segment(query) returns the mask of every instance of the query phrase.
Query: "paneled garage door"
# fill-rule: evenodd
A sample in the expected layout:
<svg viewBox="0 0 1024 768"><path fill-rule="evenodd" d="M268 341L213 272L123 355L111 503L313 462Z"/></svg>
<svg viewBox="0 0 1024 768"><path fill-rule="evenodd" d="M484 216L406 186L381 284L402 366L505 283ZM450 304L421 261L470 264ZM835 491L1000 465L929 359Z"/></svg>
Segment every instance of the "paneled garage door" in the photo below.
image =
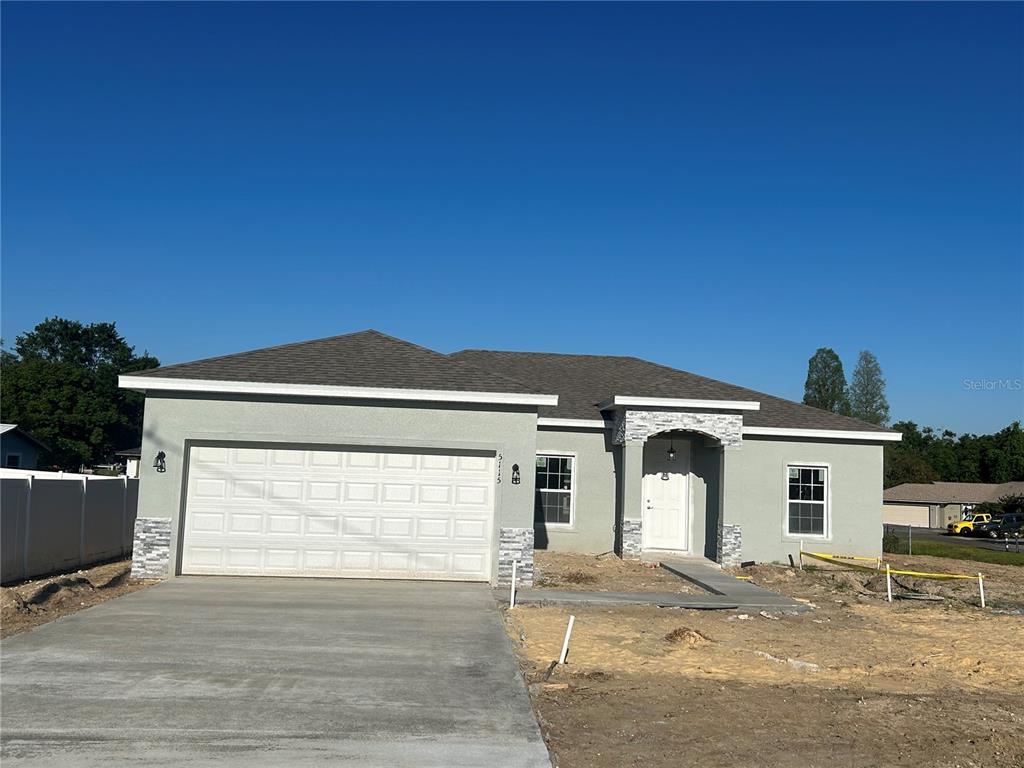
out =
<svg viewBox="0 0 1024 768"><path fill-rule="evenodd" d="M883 504L883 523L888 524L921 527L929 528L929 507L916 505Z"/></svg>
<svg viewBox="0 0 1024 768"><path fill-rule="evenodd" d="M495 489L493 456L215 447L192 447L190 454L182 564L184 574L397 578L486 581L490 578Z"/></svg>

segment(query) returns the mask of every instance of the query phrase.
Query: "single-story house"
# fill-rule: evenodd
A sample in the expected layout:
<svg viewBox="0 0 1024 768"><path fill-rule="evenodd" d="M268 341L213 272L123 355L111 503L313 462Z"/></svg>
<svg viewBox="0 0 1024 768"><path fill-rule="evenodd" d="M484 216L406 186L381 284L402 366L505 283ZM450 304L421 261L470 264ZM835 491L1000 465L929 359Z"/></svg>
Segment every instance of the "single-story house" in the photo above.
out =
<svg viewBox="0 0 1024 768"><path fill-rule="evenodd" d="M0 455L2 455L2 467L13 469L37 469L40 454L49 450L48 446L15 424L0 424Z"/></svg>
<svg viewBox="0 0 1024 768"><path fill-rule="evenodd" d="M119 451L115 455L125 460L125 473L128 478L139 478L139 468L142 449L140 445L139 447L131 448Z"/></svg>
<svg viewBox="0 0 1024 768"><path fill-rule="evenodd" d="M937 481L928 483L906 483L883 490L883 522L887 524L935 528L944 528L949 524L960 520L978 504L997 501L1004 496L1024 494L1024 482L1010 482L999 484Z"/></svg>
<svg viewBox="0 0 1024 768"><path fill-rule="evenodd" d="M514 560L523 583L531 583L534 547L573 552L617 552L625 557L694 555L731 565L742 560L783 561L800 548L875 557L881 550L882 446L900 433L761 393L632 357L468 350L446 355L372 330L158 368L121 377L119 385L146 393L134 572L139 575L214 574L439 579L508 583Z"/></svg>

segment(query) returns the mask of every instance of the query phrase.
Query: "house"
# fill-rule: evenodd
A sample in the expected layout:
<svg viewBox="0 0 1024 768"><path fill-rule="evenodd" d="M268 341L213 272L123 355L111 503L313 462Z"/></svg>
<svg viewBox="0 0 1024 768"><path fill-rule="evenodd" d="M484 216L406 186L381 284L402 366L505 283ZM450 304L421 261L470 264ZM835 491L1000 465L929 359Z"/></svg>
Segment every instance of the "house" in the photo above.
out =
<svg viewBox="0 0 1024 768"><path fill-rule="evenodd" d="M883 523L919 527L944 528L950 523L958 521L977 504L997 501L1004 496L1024 494L1024 482L1011 482L999 484L955 482L933 482L929 483L907 483L885 489L883 493Z"/></svg>
<svg viewBox="0 0 1024 768"><path fill-rule="evenodd" d="M40 454L49 450L48 446L14 424L0 424L0 456L2 456L2 467L13 469L37 469Z"/></svg>
<svg viewBox="0 0 1024 768"><path fill-rule="evenodd" d="M730 564L743 560L780 561L804 548L875 557L881 549L882 445L901 435L860 421L632 357L526 353L471 350L445 355L372 330L158 368L121 377L120 386L146 392L134 573L138 575L213 574L323 576L468 580L508 583L514 560L523 583L531 583L534 546L569 552L617 552L624 556L695 555Z"/></svg>
<svg viewBox="0 0 1024 768"><path fill-rule="evenodd" d="M142 446L118 451L115 455L125 460L125 473L128 478L139 478L139 468Z"/></svg>

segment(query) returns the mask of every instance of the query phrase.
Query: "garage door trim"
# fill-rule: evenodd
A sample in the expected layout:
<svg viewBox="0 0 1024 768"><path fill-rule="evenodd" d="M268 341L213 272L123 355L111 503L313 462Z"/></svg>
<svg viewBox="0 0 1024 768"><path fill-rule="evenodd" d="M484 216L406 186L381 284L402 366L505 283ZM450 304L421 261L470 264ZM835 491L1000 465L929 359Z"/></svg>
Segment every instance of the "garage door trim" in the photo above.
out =
<svg viewBox="0 0 1024 768"><path fill-rule="evenodd" d="M186 539L188 532L189 491L194 472L192 457L195 449L207 447L292 451L322 451L356 453L431 455L462 457L480 457L490 460L490 481L488 485L490 498L490 523L486 530L486 572L471 580L491 581L497 565L497 544L501 509L500 479L497 475L500 465L500 447L490 444L460 442L444 444L436 441L426 445L411 441L390 439L386 442L373 442L369 439L345 439L329 443L318 441L263 441L203 438L185 440L183 446L183 462L177 532L174 541L176 552L173 560L177 575L186 572ZM444 577L410 574L403 576L385 572L378 576L367 573L297 573L281 572L282 576L308 577L440 579ZM424 551L431 551L431 546L420 543ZM276 571L262 575L279 575ZM190 575L196 569L188 568ZM456 477L459 470L453 469ZM223 575L234 575L229 571Z"/></svg>

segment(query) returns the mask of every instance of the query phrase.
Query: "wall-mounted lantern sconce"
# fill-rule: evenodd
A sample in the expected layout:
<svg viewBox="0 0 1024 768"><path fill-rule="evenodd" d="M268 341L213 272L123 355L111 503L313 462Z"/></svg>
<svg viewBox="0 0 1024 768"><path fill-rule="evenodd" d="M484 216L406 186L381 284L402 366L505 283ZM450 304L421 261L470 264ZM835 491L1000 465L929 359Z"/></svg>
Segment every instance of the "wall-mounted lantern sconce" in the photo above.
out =
<svg viewBox="0 0 1024 768"><path fill-rule="evenodd" d="M670 438L670 447L667 452L667 457L670 462L674 461L676 457L677 453L674 447L674 438Z"/></svg>
<svg viewBox="0 0 1024 768"><path fill-rule="evenodd" d="M521 480L520 473L520 469L518 464L513 464L512 468L512 472L511 483L515 485L520 484Z"/></svg>
<svg viewBox="0 0 1024 768"><path fill-rule="evenodd" d="M166 455L164 451L159 451L156 456L154 460L153 465L157 472L166 472Z"/></svg>

